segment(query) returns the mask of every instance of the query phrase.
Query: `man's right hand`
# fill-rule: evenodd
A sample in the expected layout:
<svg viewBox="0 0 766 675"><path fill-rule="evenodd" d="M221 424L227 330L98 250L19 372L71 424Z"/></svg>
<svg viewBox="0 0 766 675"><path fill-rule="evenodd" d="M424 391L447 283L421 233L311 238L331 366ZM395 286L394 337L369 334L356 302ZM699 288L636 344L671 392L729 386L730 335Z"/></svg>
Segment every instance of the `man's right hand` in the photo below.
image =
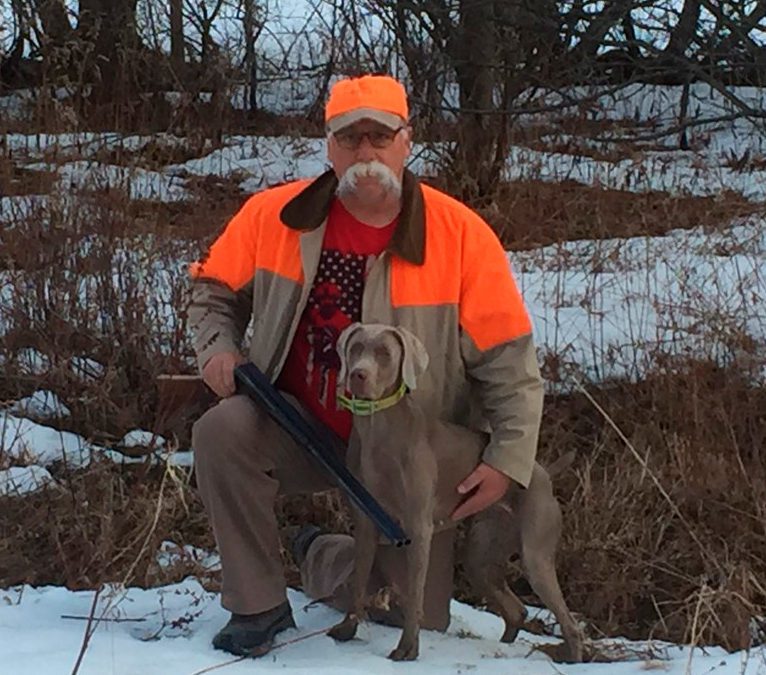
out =
<svg viewBox="0 0 766 675"><path fill-rule="evenodd" d="M245 357L240 353L236 352L222 352L214 355L207 361L203 368L202 373L203 381L220 397L225 398L234 394L236 390L236 386L234 378L234 368L246 361Z"/></svg>

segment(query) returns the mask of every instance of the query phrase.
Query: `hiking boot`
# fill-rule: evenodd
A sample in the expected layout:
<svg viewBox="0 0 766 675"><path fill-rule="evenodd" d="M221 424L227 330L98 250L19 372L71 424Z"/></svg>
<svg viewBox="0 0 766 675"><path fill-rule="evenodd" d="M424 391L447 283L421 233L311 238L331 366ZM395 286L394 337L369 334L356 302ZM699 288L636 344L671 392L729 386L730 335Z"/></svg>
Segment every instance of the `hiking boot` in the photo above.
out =
<svg viewBox="0 0 766 675"><path fill-rule="evenodd" d="M288 628L294 628L295 624L289 602L285 602L270 610L256 614L248 615L242 615L233 613L228 623L217 633L212 642L214 648L225 651L237 656L260 656L266 654L272 647L275 635Z"/></svg>
<svg viewBox="0 0 766 675"><path fill-rule="evenodd" d="M290 538L290 548L294 561L299 568L305 559L310 546L317 537L324 533L322 529L314 525L306 525L297 530Z"/></svg>

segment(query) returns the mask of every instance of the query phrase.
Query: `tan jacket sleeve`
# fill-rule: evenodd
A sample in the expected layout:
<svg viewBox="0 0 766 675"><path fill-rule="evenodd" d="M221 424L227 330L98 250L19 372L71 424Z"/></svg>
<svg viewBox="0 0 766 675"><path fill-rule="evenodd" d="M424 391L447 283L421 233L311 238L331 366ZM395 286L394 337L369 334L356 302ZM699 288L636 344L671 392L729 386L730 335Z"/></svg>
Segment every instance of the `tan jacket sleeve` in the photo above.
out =
<svg viewBox="0 0 766 675"><path fill-rule="evenodd" d="M193 345L200 371L212 356L221 352L240 352L245 331L249 322L252 307L251 294L245 289L236 292L220 282L203 278L192 281L191 298L188 313Z"/></svg>
<svg viewBox="0 0 766 675"><path fill-rule="evenodd" d="M543 389L532 336L527 335L482 353L469 345L465 351L469 374L484 417L488 422L491 433L490 441L484 452L483 461L498 469L526 488L530 482L536 456L543 401Z"/></svg>
<svg viewBox="0 0 766 675"><path fill-rule="evenodd" d="M485 222L481 221L477 226L470 228L463 245L461 298L460 303L462 357L483 417L489 424L491 437L482 459L525 487L529 485L536 456L544 393L533 339L531 322L512 274L505 252L496 236Z"/></svg>
<svg viewBox="0 0 766 675"><path fill-rule="evenodd" d="M257 207L256 197L249 200L227 225L223 232L212 245L204 258L191 266L191 299L188 311L188 317L193 346L200 370L215 353L230 351L241 351L243 338L252 314L252 285L255 266L255 224L254 212Z"/></svg>

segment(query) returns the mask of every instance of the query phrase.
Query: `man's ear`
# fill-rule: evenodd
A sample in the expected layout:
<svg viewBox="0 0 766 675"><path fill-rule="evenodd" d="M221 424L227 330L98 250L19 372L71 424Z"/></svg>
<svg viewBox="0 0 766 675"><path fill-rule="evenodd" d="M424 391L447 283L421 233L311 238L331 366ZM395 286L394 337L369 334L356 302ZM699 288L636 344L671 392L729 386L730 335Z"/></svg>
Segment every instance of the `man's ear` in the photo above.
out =
<svg viewBox="0 0 766 675"><path fill-rule="evenodd" d="M408 124L401 133L405 134L405 143L407 150L407 157L411 155L414 134L413 127Z"/></svg>
<svg viewBox="0 0 766 675"><path fill-rule="evenodd" d="M342 331L338 337L336 345L336 350L340 359L340 367L337 380L337 389L342 392L345 391L345 384L347 365L347 346L350 339L363 325L359 322L354 322Z"/></svg>
<svg viewBox="0 0 766 675"><path fill-rule="evenodd" d="M415 390L417 385L417 380L426 371L429 361L429 356L424 346L417 336L407 329L402 327L395 327L395 331L401 342L403 348L402 365L401 367L403 383L411 390Z"/></svg>

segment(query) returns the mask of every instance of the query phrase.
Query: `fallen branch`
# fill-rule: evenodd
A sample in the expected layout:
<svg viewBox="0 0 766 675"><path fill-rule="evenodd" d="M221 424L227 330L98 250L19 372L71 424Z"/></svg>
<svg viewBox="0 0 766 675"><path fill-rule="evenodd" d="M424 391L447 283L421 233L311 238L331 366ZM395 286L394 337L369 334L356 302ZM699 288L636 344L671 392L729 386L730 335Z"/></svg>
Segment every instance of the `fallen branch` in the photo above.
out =
<svg viewBox="0 0 766 675"><path fill-rule="evenodd" d="M297 643L316 636L326 634L332 629L332 626L326 628L314 631L298 637L278 643L272 647L269 653L286 646ZM210 666L194 672L192 675L202 675L251 658L248 654L231 660Z"/></svg>
<svg viewBox="0 0 766 675"><path fill-rule="evenodd" d="M117 623L128 622L142 622L147 620L144 618L101 618L100 621L107 622ZM93 618L92 614L88 616L66 615L61 615L60 619L78 620L91 621Z"/></svg>

